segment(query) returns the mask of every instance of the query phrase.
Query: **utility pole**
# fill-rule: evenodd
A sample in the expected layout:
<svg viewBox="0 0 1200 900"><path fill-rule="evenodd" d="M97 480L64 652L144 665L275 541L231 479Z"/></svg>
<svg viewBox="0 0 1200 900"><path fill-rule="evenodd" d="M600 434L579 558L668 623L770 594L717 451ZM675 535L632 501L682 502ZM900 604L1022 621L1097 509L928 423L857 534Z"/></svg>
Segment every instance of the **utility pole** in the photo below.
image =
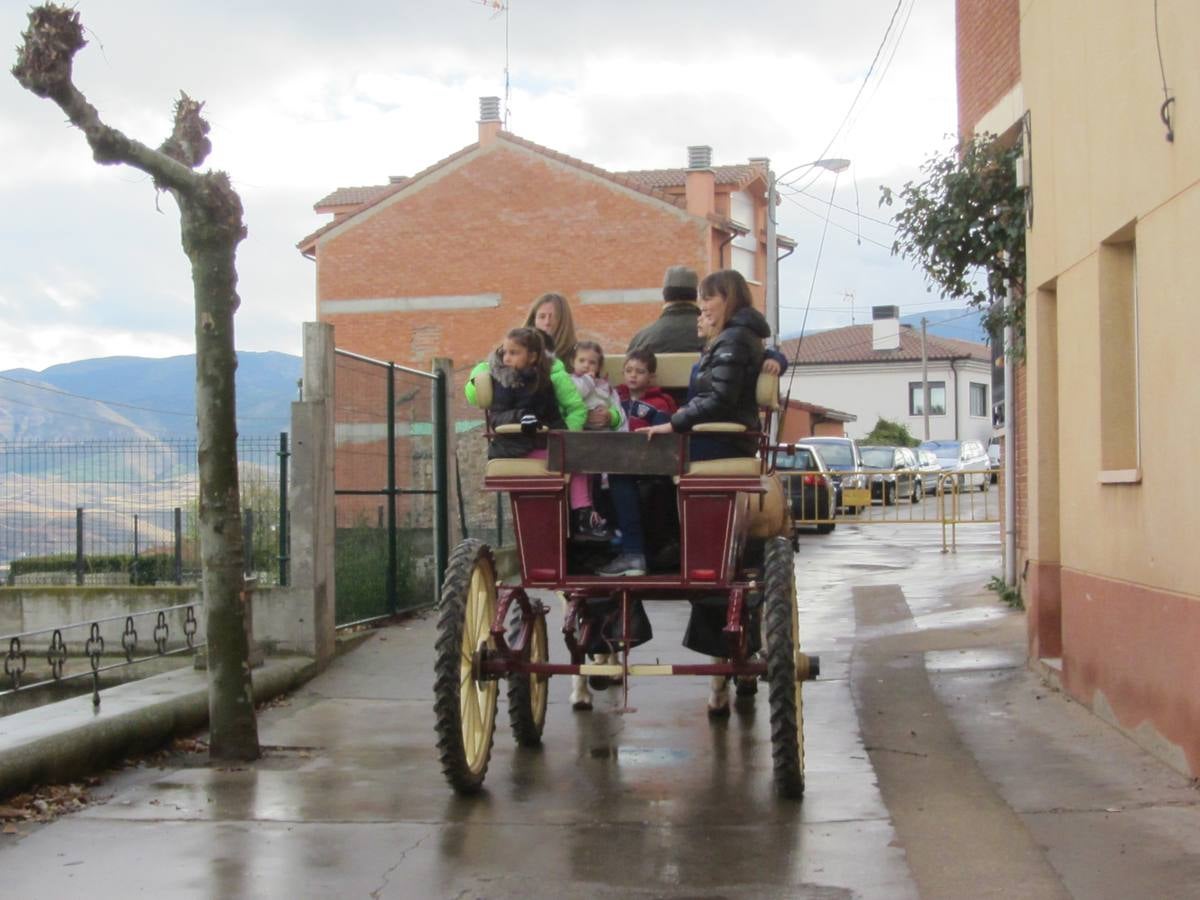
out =
<svg viewBox="0 0 1200 900"><path fill-rule="evenodd" d="M766 318L771 332L769 340L772 346L779 346L779 265L777 239L776 206L777 202L777 187L775 175L770 169L769 161L764 159L767 171L767 179L768 185L765 230L766 251L765 298Z"/></svg>
<svg viewBox="0 0 1200 900"><path fill-rule="evenodd" d="M930 438L929 421L929 414L930 396L928 376L928 364L926 342L927 319L923 316L921 320L921 346L922 368L922 390L923 398L922 405L924 432L924 440L928 442Z"/></svg>

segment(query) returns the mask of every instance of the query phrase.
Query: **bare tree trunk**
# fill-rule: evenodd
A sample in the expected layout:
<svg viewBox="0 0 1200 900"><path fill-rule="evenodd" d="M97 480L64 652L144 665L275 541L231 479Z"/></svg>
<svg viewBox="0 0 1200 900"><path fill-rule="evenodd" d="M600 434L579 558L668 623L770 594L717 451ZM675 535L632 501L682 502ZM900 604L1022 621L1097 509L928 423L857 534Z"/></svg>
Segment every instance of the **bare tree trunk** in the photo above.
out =
<svg viewBox="0 0 1200 900"><path fill-rule="evenodd" d="M52 3L33 8L13 72L18 81L35 95L54 100L83 132L99 164L127 164L151 175L157 188L171 193L180 208L182 245L192 265L195 301L196 381L200 489L199 518L209 664L210 754L216 760L249 760L259 755L245 622L242 542L236 445L235 390L236 359L233 318L239 303L235 262L237 244L246 236L240 199L223 172L194 172L211 150L201 104L183 94L176 104L173 134L156 151L104 124L96 110L73 85L71 70L74 54L85 45L78 12Z"/></svg>

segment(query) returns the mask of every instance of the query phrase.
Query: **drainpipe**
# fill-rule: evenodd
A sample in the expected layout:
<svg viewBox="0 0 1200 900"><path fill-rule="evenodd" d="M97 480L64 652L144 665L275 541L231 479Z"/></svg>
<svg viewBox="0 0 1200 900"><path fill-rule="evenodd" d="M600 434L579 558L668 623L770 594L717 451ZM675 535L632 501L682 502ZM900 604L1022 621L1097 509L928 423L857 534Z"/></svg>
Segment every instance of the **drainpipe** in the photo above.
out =
<svg viewBox="0 0 1200 900"><path fill-rule="evenodd" d="M724 250L727 245L729 245L736 236L736 233L731 232L729 236L718 244L718 260L717 260L719 268L725 268L724 254Z"/></svg>
<svg viewBox="0 0 1200 900"><path fill-rule="evenodd" d="M954 402L954 440L961 440L959 429L960 408L958 386L958 373L955 364L959 358L951 358L949 362L953 377L953 384L954 388L953 392Z"/></svg>
<svg viewBox="0 0 1200 900"><path fill-rule="evenodd" d="M1016 503L1015 456L1014 377L1011 352L1013 339L1011 326L1006 326L1004 330L1004 437L1003 449L1005 496L1004 565L1004 581L1010 587L1017 587L1015 541ZM1012 295L1010 290L1004 301L1006 307L1011 307Z"/></svg>

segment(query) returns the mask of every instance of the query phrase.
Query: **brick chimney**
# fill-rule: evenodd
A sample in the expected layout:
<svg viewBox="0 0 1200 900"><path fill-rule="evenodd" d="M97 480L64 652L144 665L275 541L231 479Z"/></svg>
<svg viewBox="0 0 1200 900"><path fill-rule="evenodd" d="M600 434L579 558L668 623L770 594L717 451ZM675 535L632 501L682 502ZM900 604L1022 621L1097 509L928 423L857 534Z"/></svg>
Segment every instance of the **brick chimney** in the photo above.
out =
<svg viewBox="0 0 1200 900"><path fill-rule="evenodd" d="M502 124L500 116L500 98L492 96L492 97L480 97L480 117L478 123L478 143L482 146L491 143L502 128Z"/></svg>
<svg viewBox="0 0 1200 900"><path fill-rule="evenodd" d="M688 146L688 164L685 191L687 212L699 216L707 216L715 211L715 175L712 169L712 148L706 145Z"/></svg>
<svg viewBox="0 0 1200 900"><path fill-rule="evenodd" d="M900 326L898 305L872 306L872 334L874 351L897 350L900 346Z"/></svg>

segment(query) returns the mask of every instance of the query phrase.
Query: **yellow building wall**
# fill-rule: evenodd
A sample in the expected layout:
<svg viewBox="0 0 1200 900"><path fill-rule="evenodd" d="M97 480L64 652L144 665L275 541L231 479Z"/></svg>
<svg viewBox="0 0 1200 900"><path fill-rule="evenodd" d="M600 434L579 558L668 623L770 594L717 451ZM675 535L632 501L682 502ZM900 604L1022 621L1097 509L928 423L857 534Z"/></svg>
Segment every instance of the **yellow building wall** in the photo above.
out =
<svg viewBox="0 0 1200 900"><path fill-rule="evenodd" d="M1113 0L1026 0L1022 5L1022 81L1031 116L1034 223L1028 234L1030 304L1038 304L1036 288L1052 288L1056 300L1057 396L1039 396L1038 314L1032 308L1029 317L1034 405L1058 401L1058 472L1041 452L1034 457L1030 486L1033 495L1052 478L1060 482L1059 522L1036 521L1032 530L1034 558L1049 559L1058 543L1063 566L1195 596L1200 576L1200 346L1200 65L1200 4L1171 0L1159 4L1163 59L1175 104L1175 142L1167 142L1158 111L1163 99L1152 4ZM1138 390L1138 429L1141 483L1100 484L1100 336L1101 244L1131 224L1136 247Z"/></svg>
<svg viewBox="0 0 1200 900"><path fill-rule="evenodd" d="M1158 115L1164 98L1152 2L1128 0L1021 0L1022 85L1028 107L1033 223L1027 234L1028 270L1027 349L1030 527L1030 564L1026 578L1031 654L1061 658L1061 683L1069 693L1184 773L1200 775L1200 525L1200 117L1200 4L1190 0L1160 0L1158 29L1167 84L1175 99L1173 143Z"/></svg>

